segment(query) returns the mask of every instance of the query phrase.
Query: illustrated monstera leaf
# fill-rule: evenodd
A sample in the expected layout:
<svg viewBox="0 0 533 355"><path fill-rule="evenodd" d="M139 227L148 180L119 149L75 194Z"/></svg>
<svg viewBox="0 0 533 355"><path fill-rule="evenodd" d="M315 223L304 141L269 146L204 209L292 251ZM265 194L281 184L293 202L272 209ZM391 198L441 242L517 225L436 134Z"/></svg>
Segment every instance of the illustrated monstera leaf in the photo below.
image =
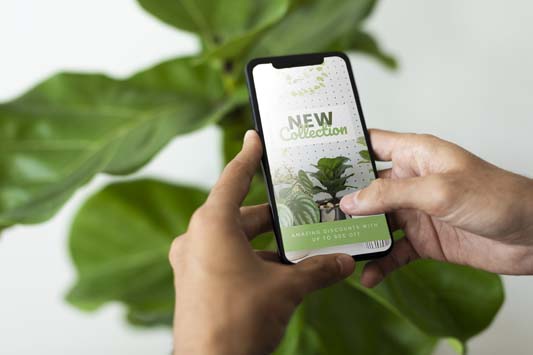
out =
<svg viewBox="0 0 533 355"><path fill-rule="evenodd" d="M193 131L218 120L244 99L240 96L230 98L224 94L222 82L218 70L208 65L197 65L194 58L182 58L163 63L124 80L113 79L103 75L62 73L50 78L16 100L0 105L0 226L6 226L18 223L36 223L50 218L78 187L87 182L97 173L125 174L133 172L149 160L175 136Z"/></svg>
<svg viewBox="0 0 533 355"><path fill-rule="evenodd" d="M302 192L303 192L311 196L313 192L313 183L306 172L302 170L298 170L298 183L301 188Z"/></svg>
<svg viewBox="0 0 533 355"><path fill-rule="evenodd" d="M318 208L314 200L308 195L304 193L295 191L291 195L289 199L285 202L294 215L294 225L302 225L309 224L318 223L320 218L320 213Z"/></svg>
<svg viewBox="0 0 533 355"><path fill-rule="evenodd" d="M280 204L277 204L277 210L279 222L280 227L284 228L293 226L294 222L294 216L290 208L286 205L282 203L278 203Z"/></svg>

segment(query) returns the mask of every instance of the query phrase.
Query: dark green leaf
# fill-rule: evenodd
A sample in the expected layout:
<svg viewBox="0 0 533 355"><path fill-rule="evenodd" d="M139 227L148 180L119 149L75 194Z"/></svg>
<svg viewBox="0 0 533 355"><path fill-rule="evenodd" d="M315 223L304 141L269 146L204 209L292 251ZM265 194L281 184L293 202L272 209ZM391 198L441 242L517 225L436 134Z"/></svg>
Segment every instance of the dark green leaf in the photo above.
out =
<svg viewBox="0 0 533 355"><path fill-rule="evenodd" d="M365 293L346 284L342 283L333 287L319 291L308 296L291 321L282 343L276 353L277 355L302 354L365 354L425 355L430 354L436 343L437 339L422 332L399 314L394 312Z"/></svg>
<svg viewBox="0 0 533 355"><path fill-rule="evenodd" d="M395 58L391 55L383 51L382 49L372 35L360 30L355 29L340 37L331 45L329 49L335 51L339 50L342 51L354 51L365 54L376 59L385 66L391 69L396 69L398 65Z"/></svg>
<svg viewBox="0 0 533 355"><path fill-rule="evenodd" d="M213 51L212 55L219 57L226 57L235 55L255 40L262 30L273 24L284 16L289 6L289 0L216 0L138 0L141 6L146 10L168 24L183 30L196 33L201 36L209 51Z"/></svg>
<svg viewBox="0 0 533 355"><path fill-rule="evenodd" d="M146 325L159 324L170 324L172 318L174 294L172 273L168 260L168 251L173 238L186 231L189 220L194 210L200 206L206 198L206 192L193 188L172 185L152 180L140 180L124 183L112 184L89 199L82 207L75 218L70 233L70 252L78 273L78 278L75 285L68 294L67 301L80 308L90 310L94 309L106 302L115 301L123 302L128 309L128 317L133 323Z"/></svg>
<svg viewBox="0 0 533 355"><path fill-rule="evenodd" d="M9 225L17 223L36 223L51 217L76 189L101 171L116 174L129 173L139 168L149 160L174 136L192 131L218 120L243 98L225 98L219 72L206 65L194 65L194 58L185 58L167 62L142 72L127 80L116 80L103 75L77 74L59 74L43 82L23 96L11 102L0 105L0 225Z"/></svg>
<svg viewBox="0 0 533 355"><path fill-rule="evenodd" d="M267 31L257 42L248 57L257 57L288 54L293 53L307 53L327 50L339 38L354 32L354 28L358 28L374 7L375 0L312 0L301 2L296 6L280 21Z"/></svg>
<svg viewBox="0 0 533 355"><path fill-rule="evenodd" d="M453 337L464 342L489 326L503 303L504 297L503 287L499 276L486 272L462 266L428 260L421 260L402 268L390 275L384 283L372 291L377 295L384 298L422 330L431 335L443 337Z"/></svg>

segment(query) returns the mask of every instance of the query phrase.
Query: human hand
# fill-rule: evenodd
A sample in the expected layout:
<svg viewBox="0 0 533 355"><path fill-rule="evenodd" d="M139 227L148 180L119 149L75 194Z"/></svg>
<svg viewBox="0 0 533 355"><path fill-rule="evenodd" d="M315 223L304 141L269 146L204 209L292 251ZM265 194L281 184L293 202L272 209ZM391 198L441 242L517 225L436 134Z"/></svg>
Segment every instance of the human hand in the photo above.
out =
<svg viewBox="0 0 533 355"><path fill-rule="evenodd" d="M341 200L341 209L349 215L366 215L390 212L392 229L404 229L406 237L398 241L386 257L370 262L364 267L360 282L367 287L373 287L383 280L385 275L417 258L428 258L471 266L493 272L507 274L533 274L533 180L503 170L481 159L456 145L429 135L404 134L372 129L370 133L373 150L378 161L392 161L392 168L380 172L380 178L374 181L366 188L346 196Z"/></svg>
<svg viewBox="0 0 533 355"><path fill-rule="evenodd" d="M271 228L269 205L239 207L248 192L250 182L257 169L262 153L260 140L256 132L250 131L245 137L242 151L227 165L204 205L194 213L187 232L173 241L169 257L173 269L176 292L174 327L175 354L264 354L272 352L280 341L291 315L306 294L341 280L350 275L356 266L352 257L344 254L336 254L312 257L292 266L280 264L276 253L263 251L254 252L248 241Z"/></svg>

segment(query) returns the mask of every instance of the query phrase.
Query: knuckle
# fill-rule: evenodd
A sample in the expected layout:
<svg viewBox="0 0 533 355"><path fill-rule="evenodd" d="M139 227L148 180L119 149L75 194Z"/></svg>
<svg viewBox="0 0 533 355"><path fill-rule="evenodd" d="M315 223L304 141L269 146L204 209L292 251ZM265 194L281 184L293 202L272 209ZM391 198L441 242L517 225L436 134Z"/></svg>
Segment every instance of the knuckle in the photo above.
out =
<svg viewBox="0 0 533 355"><path fill-rule="evenodd" d="M183 239L184 237L183 235L175 238L172 242L170 247L168 256L170 264L174 267L176 266L176 262L180 255L183 243Z"/></svg>
<svg viewBox="0 0 533 355"><path fill-rule="evenodd" d="M378 204L379 206L383 206L385 204L386 200L387 191L389 187L390 182L385 179L381 178L378 178L372 182L370 186L371 186L373 192L372 197Z"/></svg>
<svg viewBox="0 0 533 355"><path fill-rule="evenodd" d="M316 273L318 274L321 280L325 281L337 274L337 269L338 269L336 261L333 258L332 260L328 260L324 262L321 262L317 260L315 262Z"/></svg>
<svg viewBox="0 0 533 355"><path fill-rule="evenodd" d="M250 162L246 159L238 155L231 162L229 166L230 166L232 171L239 175L250 175L251 173Z"/></svg>
<svg viewBox="0 0 533 355"><path fill-rule="evenodd" d="M452 203L455 197L454 179L452 177L444 175L436 175L431 178L431 184L433 192L433 195L431 200L432 202L430 206L430 214L440 216L444 215L448 213L449 207Z"/></svg>
<svg viewBox="0 0 533 355"><path fill-rule="evenodd" d="M210 221L217 217L216 216L217 212L212 208L208 206L204 205L203 205L194 212L191 218L190 223L190 228L196 228L194 227L205 225L206 221Z"/></svg>

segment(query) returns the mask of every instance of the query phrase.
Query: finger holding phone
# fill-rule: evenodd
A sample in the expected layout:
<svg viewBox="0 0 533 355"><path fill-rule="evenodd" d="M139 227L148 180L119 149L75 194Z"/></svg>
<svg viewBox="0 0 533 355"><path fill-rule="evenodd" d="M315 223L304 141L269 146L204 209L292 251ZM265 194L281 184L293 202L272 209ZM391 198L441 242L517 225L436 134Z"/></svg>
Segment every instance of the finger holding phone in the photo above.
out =
<svg viewBox="0 0 533 355"><path fill-rule="evenodd" d="M282 265L276 252L253 251L248 241L271 228L271 219L268 205L241 207L241 203L248 192L250 182L258 167L262 153L261 142L254 130L246 134L242 151L227 165L204 205L193 214L187 233L176 238L172 245L169 257L173 269L176 294L174 326L174 354L261 354L270 353L280 341L291 314L306 294L341 280L354 272L355 262L349 255L337 254L318 256L306 260L294 266Z"/></svg>
<svg viewBox="0 0 533 355"><path fill-rule="evenodd" d="M373 182L367 188L347 196L341 202L341 207L346 213L360 215L389 212L393 228L402 228L407 236L396 243L391 253L383 258L367 264L363 272L361 281L365 286L372 287L382 281L385 275L417 258L428 258L466 265L501 274L533 275L533 180L501 169L481 159L458 146L430 135L404 134L371 129L370 135L377 160L392 162L392 168L381 172L381 178Z"/></svg>

